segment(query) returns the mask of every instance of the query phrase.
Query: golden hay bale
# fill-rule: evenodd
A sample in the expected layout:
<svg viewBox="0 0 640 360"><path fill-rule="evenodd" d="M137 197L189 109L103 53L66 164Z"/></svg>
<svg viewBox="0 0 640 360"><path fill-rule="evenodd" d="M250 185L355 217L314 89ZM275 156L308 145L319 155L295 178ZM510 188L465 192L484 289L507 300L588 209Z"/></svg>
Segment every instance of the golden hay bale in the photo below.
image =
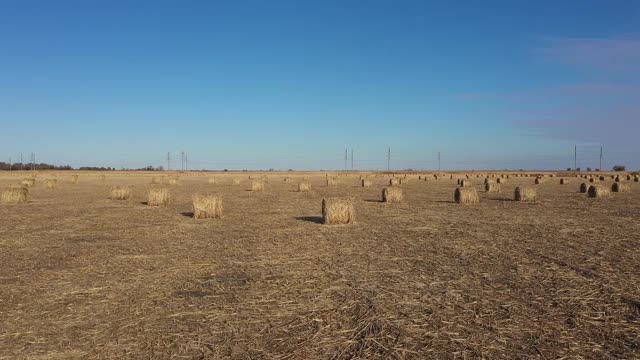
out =
<svg viewBox="0 0 640 360"><path fill-rule="evenodd" d="M168 184L171 185L177 185L178 183L178 179L176 178L170 178Z"/></svg>
<svg viewBox="0 0 640 360"><path fill-rule="evenodd" d="M215 184L216 182L215 178L209 178L208 180L208 184Z"/></svg>
<svg viewBox="0 0 640 360"><path fill-rule="evenodd" d="M589 181L591 183L597 183L600 181L596 178L590 178Z"/></svg>
<svg viewBox="0 0 640 360"><path fill-rule="evenodd" d="M57 179L47 179L46 181L45 179L45 184L48 189L52 189L56 187L57 183Z"/></svg>
<svg viewBox="0 0 640 360"><path fill-rule="evenodd" d="M516 187L514 194L514 200L517 201L535 201L537 198L537 193L535 189L530 187Z"/></svg>
<svg viewBox="0 0 640 360"><path fill-rule="evenodd" d="M194 210L193 217L196 219L214 218L215 219L221 218L223 215L223 202L221 197L217 195L194 195L193 200L193 204Z"/></svg>
<svg viewBox="0 0 640 360"><path fill-rule="evenodd" d="M487 178L484 179L484 183L485 185L488 184L493 183L493 179L492 181L491 179L487 177Z"/></svg>
<svg viewBox="0 0 640 360"><path fill-rule="evenodd" d="M460 182L460 186L463 187L470 187L474 185L472 183L471 180L464 179Z"/></svg>
<svg viewBox="0 0 640 360"><path fill-rule="evenodd" d="M620 183L614 183L611 188L611 191L614 192L626 192L630 191L630 186L626 184Z"/></svg>
<svg viewBox="0 0 640 360"><path fill-rule="evenodd" d="M398 179L394 178L391 178L389 181L389 186L395 186L399 185L399 183Z"/></svg>
<svg viewBox="0 0 640 360"><path fill-rule="evenodd" d="M499 178L495 181L499 184L503 184L507 182L507 180L506 180L507 178Z"/></svg>
<svg viewBox="0 0 640 360"><path fill-rule="evenodd" d="M501 188L499 183L486 183L485 186L485 191L489 193L497 193L501 192Z"/></svg>
<svg viewBox="0 0 640 360"><path fill-rule="evenodd" d="M151 181L152 184L162 184L162 178L158 177L153 177Z"/></svg>
<svg viewBox="0 0 640 360"><path fill-rule="evenodd" d="M151 189L148 193L148 206L165 206L169 204L170 200L170 194L168 189Z"/></svg>
<svg viewBox="0 0 640 360"><path fill-rule="evenodd" d="M253 180L251 184L251 188L250 190L254 192L259 192L264 191L265 187L265 186L264 182L256 180Z"/></svg>
<svg viewBox="0 0 640 360"><path fill-rule="evenodd" d="M305 181L303 181L298 184L298 192L309 192L311 189L311 184Z"/></svg>
<svg viewBox="0 0 640 360"><path fill-rule="evenodd" d="M287 183L291 182L291 178L287 177L285 177L283 181L286 183Z"/></svg>
<svg viewBox="0 0 640 360"><path fill-rule="evenodd" d="M560 185L565 185L570 183L570 181L568 179L562 178L560 180Z"/></svg>
<svg viewBox="0 0 640 360"><path fill-rule="evenodd" d="M322 202L322 213L323 223L328 225L345 224L351 224L355 222L355 214L352 199L348 198L325 198Z"/></svg>
<svg viewBox="0 0 640 360"><path fill-rule="evenodd" d="M232 185L234 185L235 186L240 185L240 180L238 179L233 179L232 181Z"/></svg>
<svg viewBox="0 0 640 360"><path fill-rule="evenodd" d="M362 187L367 188L372 186L372 180L368 179L362 179L361 184L362 182Z"/></svg>
<svg viewBox="0 0 640 360"><path fill-rule="evenodd" d="M35 186L36 182L36 179L32 178L26 178L21 181L21 185L28 187L32 187Z"/></svg>
<svg viewBox="0 0 640 360"><path fill-rule="evenodd" d="M3 191L0 195L0 203L5 204L13 204L26 203L29 198L29 189L26 187L13 187Z"/></svg>
<svg viewBox="0 0 640 360"><path fill-rule="evenodd" d="M591 198L595 198L606 197L610 195L610 192L608 188L604 186L600 185L593 185L589 187L588 192L588 196Z"/></svg>
<svg viewBox="0 0 640 360"><path fill-rule="evenodd" d="M581 193L587 193L588 191L588 187L587 183L581 183L579 191Z"/></svg>
<svg viewBox="0 0 640 360"><path fill-rule="evenodd" d="M545 178L540 177L536 177L534 181L535 184L538 185L536 184L541 184L545 182L547 182L543 179Z"/></svg>
<svg viewBox="0 0 640 360"><path fill-rule="evenodd" d="M616 176L614 180L616 182L621 182L623 179L618 176Z"/></svg>
<svg viewBox="0 0 640 360"><path fill-rule="evenodd" d="M383 202L392 203L397 203L402 202L403 198L403 192L401 188L387 187L389 188L384 188L382 192L382 200Z"/></svg>
<svg viewBox="0 0 640 360"><path fill-rule="evenodd" d="M634 182L639 182L640 181L640 177L636 175L634 178Z"/></svg>
<svg viewBox="0 0 640 360"><path fill-rule="evenodd" d="M600 176L599 179L601 181L605 181L605 177L604 176Z"/></svg>
<svg viewBox="0 0 640 360"><path fill-rule="evenodd" d="M461 187L456 189L454 195L454 201L459 204L476 204L480 203L480 199L478 193L474 188L468 187Z"/></svg>
<svg viewBox="0 0 640 360"><path fill-rule="evenodd" d="M336 187L337 185L337 180L332 178L327 178L326 181L327 187Z"/></svg>
<svg viewBox="0 0 640 360"><path fill-rule="evenodd" d="M78 181L79 176L74 174L73 176L72 174L70 181L72 184L76 184Z"/></svg>
<svg viewBox="0 0 640 360"><path fill-rule="evenodd" d="M125 200L129 199L131 195L130 190L131 189L127 186L118 185L111 188L111 192L110 199L115 200Z"/></svg>
<svg viewBox="0 0 640 360"><path fill-rule="evenodd" d="M628 181L632 180L632 177L629 173L626 177L627 182Z"/></svg>
<svg viewBox="0 0 640 360"><path fill-rule="evenodd" d="M100 175L100 180L106 180L106 175Z"/></svg>

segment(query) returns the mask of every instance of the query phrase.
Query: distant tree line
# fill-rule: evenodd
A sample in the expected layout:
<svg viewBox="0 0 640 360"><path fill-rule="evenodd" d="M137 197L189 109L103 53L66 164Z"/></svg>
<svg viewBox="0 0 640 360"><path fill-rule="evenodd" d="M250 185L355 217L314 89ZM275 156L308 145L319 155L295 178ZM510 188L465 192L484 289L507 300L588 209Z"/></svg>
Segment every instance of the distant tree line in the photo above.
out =
<svg viewBox="0 0 640 360"><path fill-rule="evenodd" d="M0 171L7 171L12 170L12 171L24 169L22 170L29 170L33 167L36 170L74 170L70 165L57 166L44 163L35 163L37 164L23 163L24 164L16 163L11 164L4 162L0 162Z"/></svg>

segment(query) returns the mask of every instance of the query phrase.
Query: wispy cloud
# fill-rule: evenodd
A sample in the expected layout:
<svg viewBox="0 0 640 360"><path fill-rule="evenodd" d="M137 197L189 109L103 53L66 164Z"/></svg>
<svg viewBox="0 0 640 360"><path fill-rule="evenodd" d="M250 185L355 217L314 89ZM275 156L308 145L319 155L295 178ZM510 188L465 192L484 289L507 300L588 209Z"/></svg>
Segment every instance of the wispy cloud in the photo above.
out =
<svg viewBox="0 0 640 360"><path fill-rule="evenodd" d="M534 49L534 53L549 61L572 65L578 65L605 71L633 71L640 70L640 34L629 34L618 36L603 38L546 37L541 39L544 45Z"/></svg>

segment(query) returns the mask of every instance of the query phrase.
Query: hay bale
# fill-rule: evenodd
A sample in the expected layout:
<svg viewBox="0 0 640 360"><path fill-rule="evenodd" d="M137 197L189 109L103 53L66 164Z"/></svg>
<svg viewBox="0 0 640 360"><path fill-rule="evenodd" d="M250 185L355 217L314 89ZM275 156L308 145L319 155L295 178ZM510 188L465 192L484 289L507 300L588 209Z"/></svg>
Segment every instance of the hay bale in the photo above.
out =
<svg viewBox="0 0 640 360"><path fill-rule="evenodd" d="M36 182L36 179L34 178L25 178L21 181L21 185L27 187L31 187L35 186Z"/></svg>
<svg viewBox="0 0 640 360"><path fill-rule="evenodd" d="M171 185L177 185L178 183L178 179L176 178L170 178L168 184Z"/></svg>
<svg viewBox="0 0 640 360"><path fill-rule="evenodd" d="M382 202L393 203L398 203L402 202L403 198L403 193L402 189L398 188L390 187L388 187L383 189L382 194Z"/></svg>
<svg viewBox="0 0 640 360"><path fill-rule="evenodd" d="M352 199L348 198L325 198L322 202L322 213L323 223L328 225L347 224L351 224L355 222L355 214Z"/></svg>
<svg viewBox="0 0 640 360"><path fill-rule="evenodd" d="M629 173L626 177L627 182L628 181L631 181L632 179L632 177Z"/></svg>
<svg viewBox="0 0 640 360"><path fill-rule="evenodd" d="M613 183L611 190L613 192L626 192L630 191L630 186L626 184L620 183Z"/></svg>
<svg viewBox="0 0 640 360"><path fill-rule="evenodd" d="M509 177L505 178L498 178L496 181L496 183L501 184L503 184L507 182L507 180L505 180Z"/></svg>
<svg viewBox="0 0 640 360"><path fill-rule="evenodd" d="M485 186L485 191L489 193L499 193L501 192L501 188L499 183L486 183Z"/></svg>
<svg viewBox="0 0 640 360"><path fill-rule="evenodd" d="M399 183L398 179L394 178L391 178L389 181L389 186L398 186L399 184Z"/></svg>
<svg viewBox="0 0 640 360"><path fill-rule="evenodd" d="M589 183L597 183L600 181L596 178L590 178L589 181Z"/></svg>
<svg viewBox="0 0 640 360"><path fill-rule="evenodd" d="M621 176L616 176L614 180L616 182L620 182L623 180L619 177Z"/></svg>
<svg viewBox="0 0 640 360"><path fill-rule="evenodd" d="M634 182L639 182L640 181L640 177L636 175L634 178Z"/></svg>
<svg viewBox="0 0 640 360"><path fill-rule="evenodd" d="M74 174L74 175L71 176L71 180L69 181L73 184L76 184L78 182L79 176Z"/></svg>
<svg viewBox="0 0 640 360"><path fill-rule="evenodd" d="M215 178L209 178L208 180L208 184L212 185L216 184L216 182Z"/></svg>
<svg viewBox="0 0 640 360"><path fill-rule="evenodd" d="M52 189L56 187L57 183L57 179L47 179L46 181L45 179L45 184L48 189Z"/></svg>
<svg viewBox="0 0 640 360"><path fill-rule="evenodd" d="M463 187L470 187L474 185L472 183L471 180L464 179L460 182L460 186Z"/></svg>
<svg viewBox="0 0 640 360"><path fill-rule="evenodd" d="M151 189L148 193L148 206L165 206L169 204L170 200L170 194L168 189Z"/></svg>
<svg viewBox="0 0 640 360"><path fill-rule="evenodd" d="M118 186L113 186L111 189L110 199L115 200L125 200L129 199L131 195L129 186L116 185Z"/></svg>
<svg viewBox="0 0 640 360"><path fill-rule="evenodd" d="M26 203L29 198L29 191L28 187L15 187L4 190L0 195L0 204L13 204Z"/></svg>
<svg viewBox="0 0 640 360"><path fill-rule="evenodd" d="M362 179L361 183L362 185L362 187L367 188L372 186L372 180L368 179Z"/></svg>
<svg viewBox="0 0 640 360"><path fill-rule="evenodd" d="M530 187L516 187L514 194L514 200L517 201L535 201L537 198L537 193L535 189Z"/></svg>
<svg viewBox="0 0 640 360"><path fill-rule="evenodd" d="M565 185L570 183L568 179L562 178L560 180L560 185Z"/></svg>
<svg viewBox="0 0 640 360"><path fill-rule="evenodd" d="M238 179L232 179L232 185L236 186L240 185L240 180Z"/></svg>
<svg viewBox="0 0 640 360"><path fill-rule="evenodd" d="M311 185L309 182L303 181L298 184L298 192L309 192L311 189Z"/></svg>
<svg viewBox="0 0 640 360"><path fill-rule="evenodd" d="M484 183L485 185L488 184L494 183L492 182L494 181L489 178L485 178Z"/></svg>
<svg viewBox="0 0 640 360"><path fill-rule="evenodd" d="M328 178L327 177L326 182L327 187L336 187L337 185L337 180L332 178Z"/></svg>
<svg viewBox="0 0 640 360"><path fill-rule="evenodd" d="M456 189L454 195L454 202L461 204L476 204L480 203L480 199L477 192L474 188L468 187L461 187Z"/></svg>
<svg viewBox="0 0 640 360"><path fill-rule="evenodd" d="M291 178L287 177L285 177L283 181L286 183L287 183L291 182Z"/></svg>
<svg viewBox="0 0 640 360"><path fill-rule="evenodd" d="M217 195L200 195L196 194L193 198L193 209L194 207L193 218L196 219L204 219L209 218L218 219L223 216L223 202L221 197Z"/></svg>
<svg viewBox="0 0 640 360"><path fill-rule="evenodd" d="M579 191L581 193L587 193L588 191L588 187L587 183L581 183Z"/></svg>
<svg viewBox="0 0 640 360"><path fill-rule="evenodd" d="M606 197L610 195L610 192L608 188L604 186L600 185L593 185L589 187L588 192L588 196L591 198L597 198Z"/></svg>
<svg viewBox="0 0 640 360"><path fill-rule="evenodd" d="M153 177L151 181L152 184L162 184L162 178L158 177Z"/></svg>
<svg viewBox="0 0 640 360"><path fill-rule="evenodd" d="M534 181L534 182L536 185L544 183L546 180L544 178L540 177L536 177Z"/></svg>
<svg viewBox="0 0 640 360"><path fill-rule="evenodd" d="M605 181L605 177L604 176L600 176L599 179L601 181Z"/></svg>
<svg viewBox="0 0 640 360"><path fill-rule="evenodd" d="M250 190L253 192L260 192L264 191L265 187L265 183L259 180L253 180L251 184L251 186Z"/></svg>

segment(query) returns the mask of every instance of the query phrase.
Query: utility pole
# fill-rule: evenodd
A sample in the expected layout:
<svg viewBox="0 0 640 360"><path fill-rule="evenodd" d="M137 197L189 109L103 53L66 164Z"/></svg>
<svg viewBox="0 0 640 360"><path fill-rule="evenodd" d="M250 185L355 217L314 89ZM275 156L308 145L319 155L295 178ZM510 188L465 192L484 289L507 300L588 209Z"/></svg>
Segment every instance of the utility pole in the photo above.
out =
<svg viewBox="0 0 640 360"><path fill-rule="evenodd" d="M355 150L351 149L351 169L353 172L354 168L354 151Z"/></svg>
<svg viewBox="0 0 640 360"><path fill-rule="evenodd" d="M170 156L170 152L168 152L167 155L167 170L170 171L170 163L171 165L170 160L171 162Z"/></svg>
<svg viewBox="0 0 640 360"><path fill-rule="evenodd" d="M181 170L184 170L185 168L185 155L183 150L181 153Z"/></svg>
<svg viewBox="0 0 640 360"><path fill-rule="evenodd" d="M388 171L390 171L390 166L391 154L391 150L389 146L388 151Z"/></svg>
<svg viewBox="0 0 640 360"><path fill-rule="evenodd" d="M345 151L344 160L345 161L344 170L347 171L348 169L347 165L348 161L348 151L345 147Z"/></svg>
<svg viewBox="0 0 640 360"><path fill-rule="evenodd" d="M574 170L577 171L577 145L574 145Z"/></svg>
<svg viewBox="0 0 640 360"><path fill-rule="evenodd" d="M23 170L23 155L21 152L20 159L20 170Z"/></svg>
<svg viewBox="0 0 640 360"><path fill-rule="evenodd" d="M599 170L601 171L603 170L602 167L603 152L603 148L601 144L600 151L600 155Z"/></svg>
<svg viewBox="0 0 640 360"><path fill-rule="evenodd" d="M12 159L13 158L9 157L9 171L11 171L12 167Z"/></svg>
<svg viewBox="0 0 640 360"><path fill-rule="evenodd" d="M442 153L438 152L438 171L442 170L441 169L441 154Z"/></svg>
<svg viewBox="0 0 640 360"><path fill-rule="evenodd" d="M185 156L185 168L188 172L188 157L186 153Z"/></svg>

